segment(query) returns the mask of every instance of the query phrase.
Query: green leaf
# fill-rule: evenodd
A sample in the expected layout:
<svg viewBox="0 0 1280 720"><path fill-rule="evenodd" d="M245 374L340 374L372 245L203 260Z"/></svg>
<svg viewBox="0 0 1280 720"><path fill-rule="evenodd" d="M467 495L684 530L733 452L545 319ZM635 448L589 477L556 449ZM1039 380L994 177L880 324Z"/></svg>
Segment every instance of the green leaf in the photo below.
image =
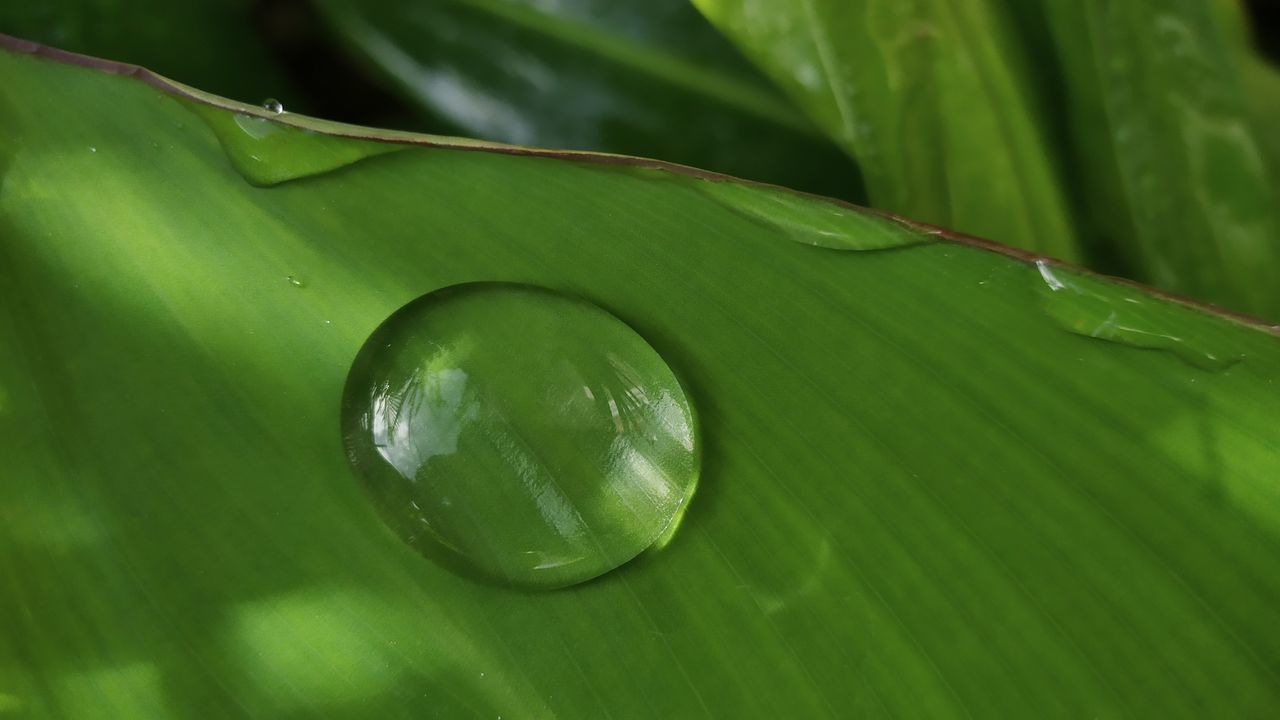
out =
<svg viewBox="0 0 1280 720"><path fill-rule="evenodd" d="M0 65L0 618L0 711L36 717L1120 717L1270 717L1280 711L1280 635L1275 632L1280 550L1280 339L1274 329L1158 297L1150 291L829 201L649 161L482 145L335 125L224 102L127 67L67 56L5 38ZM550 592L478 581L414 550L384 523L348 459L340 416L350 368L376 328L416 297L477 280L526 284L580 299L631 328L678 378L696 416L701 475L688 509L646 554L591 581ZM526 343L508 342L508 387L555 388L523 369L563 351L530 323ZM574 418L549 394L546 417L531 417L529 447L574 454L553 428ZM253 185L236 170L261 142L276 185ZM460 433L454 463L500 458ZM638 461L617 466L627 487L653 472ZM546 466L496 463L493 478ZM498 516L492 538L522 529ZM436 479L426 475L418 498L435 498Z"/></svg>
<svg viewBox="0 0 1280 720"><path fill-rule="evenodd" d="M1241 58L1246 94L1259 151L1266 166L1268 177L1272 179L1271 187L1275 200L1275 207L1280 207L1280 157L1280 68L1255 54L1250 54Z"/></svg>
<svg viewBox="0 0 1280 720"><path fill-rule="evenodd" d="M0 3L0 32L69 50L144 65L175 79L213 92L252 103L278 96L293 105L302 105L275 63L267 46L256 33L251 0L44 0L28 2L20 1Z"/></svg>
<svg viewBox="0 0 1280 720"><path fill-rule="evenodd" d="M764 0L692 0L698 8L761 65L788 94L858 162L873 206L1069 260L1080 255L1054 167L1024 79L1020 77L1021 54L1002 11L985 2L873 2L869 0L799 0L793 3Z"/></svg>
<svg viewBox="0 0 1280 720"><path fill-rule="evenodd" d="M683 0L580 0L551 3L528 0L319 0L335 31L393 84L408 101L452 125L460 134L509 143L644 155L848 199L859 199L863 192L857 170L797 111Z"/></svg>
<svg viewBox="0 0 1280 720"><path fill-rule="evenodd" d="M1096 0L1044 0L1035 18L1046 24L1055 46L1060 76L1045 81L1064 86L1074 160L1092 221L1120 250L1135 276L1166 288L1244 311L1280 318L1280 221L1275 170L1269 170L1262 157L1267 145L1257 130L1275 135L1274 127L1254 126L1239 63L1230 46L1242 40L1243 25L1227 22L1226 4L1185 0L1115 3Z"/></svg>
<svg viewBox="0 0 1280 720"><path fill-rule="evenodd" d="M1219 22L1225 30L1236 61L1239 65L1244 85L1244 93L1252 121L1252 129L1267 169L1272 188L1276 193L1276 205L1280 208L1280 69L1257 48L1243 0L1216 0L1212 5Z"/></svg>

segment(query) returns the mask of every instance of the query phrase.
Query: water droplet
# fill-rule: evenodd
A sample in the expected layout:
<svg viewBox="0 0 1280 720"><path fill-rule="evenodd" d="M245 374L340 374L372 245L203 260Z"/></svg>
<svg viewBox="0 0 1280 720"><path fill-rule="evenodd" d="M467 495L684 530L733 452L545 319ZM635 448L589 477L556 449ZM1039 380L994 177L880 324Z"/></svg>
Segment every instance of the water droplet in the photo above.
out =
<svg viewBox="0 0 1280 720"><path fill-rule="evenodd" d="M696 186L705 193L736 212L782 231L788 238L803 244L846 250L880 250L932 243L936 238L928 232L868 211L841 205L834 201L807 196L788 190L733 181L708 181L699 181Z"/></svg>
<svg viewBox="0 0 1280 720"><path fill-rule="evenodd" d="M432 292L400 308L369 337L354 360L343 395L342 427L349 460L383 519L401 538L427 556L460 572L523 587L559 587L590 579L621 565L671 535L695 489L701 461L693 410L675 375L653 348L626 324L589 302L532 286L502 283L468 283Z"/></svg>
<svg viewBox="0 0 1280 720"><path fill-rule="evenodd" d="M274 114L280 114L284 112L284 106L280 101L274 98L268 98L262 102L262 108Z"/></svg>
<svg viewBox="0 0 1280 720"><path fill-rule="evenodd" d="M302 277L294 275L288 275L286 279L289 284L295 287L300 288L306 287L306 281Z"/></svg>
<svg viewBox="0 0 1280 720"><path fill-rule="evenodd" d="M259 186L270 186L335 170L369 157L404 150L407 145L331 135L306 129L271 118L235 112L194 101L185 101L186 106L200 116L213 131L234 167L249 183Z"/></svg>
<svg viewBox="0 0 1280 720"><path fill-rule="evenodd" d="M1208 370L1222 370L1240 360L1243 355L1223 346L1220 338L1230 337L1224 330L1230 321L1178 303L1150 295L1137 288L1114 282L1073 269L1041 260L1036 263L1041 280L1038 289L1044 309L1059 325L1076 334L1138 347L1170 352L1195 367Z"/></svg>
<svg viewBox="0 0 1280 720"><path fill-rule="evenodd" d="M90 146L89 149L91 153L97 153L98 151L96 147Z"/></svg>

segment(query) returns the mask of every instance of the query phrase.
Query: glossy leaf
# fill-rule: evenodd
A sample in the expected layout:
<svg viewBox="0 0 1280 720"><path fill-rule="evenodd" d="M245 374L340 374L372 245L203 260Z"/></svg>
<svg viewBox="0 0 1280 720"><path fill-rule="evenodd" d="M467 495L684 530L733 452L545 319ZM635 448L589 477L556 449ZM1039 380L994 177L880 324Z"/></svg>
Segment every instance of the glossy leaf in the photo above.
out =
<svg viewBox="0 0 1280 720"><path fill-rule="evenodd" d="M0 618L0 709L36 717L1259 717L1280 711L1280 636L1275 629L1280 551L1280 340L1273 329L1163 299L1150 291L842 205L736 181L649 161L459 143L277 116L175 87L154 76L6 41L0 60ZM666 544L590 582L554 591L518 590L470 579L416 553L383 524L346 461L338 416L348 369L372 331L404 304L440 288L475 281L520 282L579 297L628 324L665 360L697 411L702 454L698 492ZM221 142L270 144L274 186L247 183L211 128L240 124L254 130ZM523 357L559 351L537 343L509 348L514 383ZM271 141L258 120L294 139ZM396 152L367 152L385 137Z"/></svg>
<svg viewBox="0 0 1280 720"><path fill-rule="evenodd" d="M1098 1L1043 0L1040 13L1027 15L1046 23L1058 60L1055 67L1062 77L1045 80L1063 85L1074 159L1092 221L1122 253L1135 276L1173 290L1242 310L1280 318L1280 206L1276 205L1278 177L1262 158L1276 131L1274 124L1255 125L1248 98L1255 91L1242 81L1240 56L1233 52L1230 37L1244 31L1224 27L1229 4L1181 0L1118 3Z"/></svg>
<svg viewBox="0 0 1280 720"><path fill-rule="evenodd" d="M643 155L855 200L863 195L858 171L797 111L683 0L573 0L567 3L532 0L319 0L335 31L419 108L450 123L461 134L501 142Z"/></svg>
<svg viewBox="0 0 1280 720"><path fill-rule="evenodd" d="M1067 259L1080 255L1059 182L1025 79L1019 75L1026 61L1002 9L990 1L964 2L838 0L692 0L699 9L740 46L860 164L871 203L880 208Z"/></svg>

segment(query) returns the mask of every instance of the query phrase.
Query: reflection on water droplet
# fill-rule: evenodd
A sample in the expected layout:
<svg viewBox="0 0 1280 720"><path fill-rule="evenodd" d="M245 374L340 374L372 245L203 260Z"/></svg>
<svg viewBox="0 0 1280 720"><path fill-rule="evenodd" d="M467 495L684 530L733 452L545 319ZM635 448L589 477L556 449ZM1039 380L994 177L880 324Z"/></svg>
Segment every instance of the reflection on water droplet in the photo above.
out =
<svg viewBox="0 0 1280 720"><path fill-rule="evenodd" d="M269 98L263 101L262 106L265 110L274 114L280 114L284 112L284 106L280 101L274 98Z"/></svg>
<svg viewBox="0 0 1280 720"><path fill-rule="evenodd" d="M96 153L98 152L96 147L91 146L89 149L91 153Z"/></svg>
<svg viewBox="0 0 1280 720"><path fill-rule="evenodd" d="M251 114L233 112L195 101L183 101L187 107L201 117L212 130L237 172L254 186L270 186L335 170L369 157L399 151L408 146L400 144L334 136L305 129L274 119Z"/></svg>
<svg viewBox="0 0 1280 720"><path fill-rule="evenodd" d="M295 287L300 288L306 287L306 280L298 276L290 275L285 278L289 284Z"/></svg>
<svg viewBox="0 0 1280 720"><path fill-rule="evenodd" d="M695 184L700 190L736 212L780 230L790 239L803 244L846 250L880 250L924 244L935 241L935 237L924 231L866 211L844 206L832 201L810 197L788 190L733 181L708 181Z"/></svg>
<svg viewBox="0 0 1280 720"><path fill-rule="evenodd" d="M1242 355L1219 345L1216 341L1226 321L1175 302L1154 297L1137 289L1041 260L1036 263L1042 282L1037 284L1043 308L1059 325L1076 334L1138 347L1168 351L1194 366L1205 370L1222 370L1240 360Z"/></svg>
<svg viewBox="0 0 1280 720"><path fill-rule="evenodd" d="M523 587L557 587L578 583L609 571L670 536L696 486L700 462L693 409L674 374L654 349L628 326L596 305L541 288L507 283L467 283L432 292L399 309L370 336L354 360L343 395L342 427L349 460L384 520L405 542L455 570Z"/></svg>

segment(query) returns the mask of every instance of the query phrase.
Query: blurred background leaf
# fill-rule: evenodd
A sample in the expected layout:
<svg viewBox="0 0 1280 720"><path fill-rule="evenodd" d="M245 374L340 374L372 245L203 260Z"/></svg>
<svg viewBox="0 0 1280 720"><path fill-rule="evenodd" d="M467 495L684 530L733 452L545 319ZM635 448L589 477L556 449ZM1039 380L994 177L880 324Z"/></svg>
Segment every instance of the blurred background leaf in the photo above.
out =
<svg viewBox="0 0 1280 720"><path fill-rule="evenodd" d="M409 102L462 135L529 146L600 150L662 159L848 199L862 198L857 170L684 0L317 0L334 31Z"/></svg>
<svg viewBox="0 0 1280 720"><path fill-rule="evenodd" d="M1044 22L1044 28L1028 27L1027 36L1052 38L1054 62L1039 64L1042 82L1061 89L1068 137L1061 154L1072 166L1072 186L1079 191L1084 216L1115 250L1125 274L1180 293L1270 317L1280 317L1280 210L1273 171L1264 163L1262 134L1279 132L1276 127L1255 126L1242 65L1257 60L1233 48L1232 38L1244 29L1227 27L1226 17L1201 0L1160 0L1120 3L1091 0L1041 0L1038 12L1022 12L1024 23Z"/></svg>
<svg viewBox="0 0 1280 720"><path fill-rule="evenodd" d="M1280 67L1277 63L1280 56L1280 4L1270 0L1262 0L1255 9L1252 23L1245 3L1241 0L1214 0L1212 6L1228 35L1233 56L1240 65L1243 76L1245 98L1252 118L1252 126L1260 145L1262 156L1272 182L1272 189L1277 191L1276 206L1280 208ZM1271 33L1259 32L1263 28L1271 28Z"/></svg>
<svg viewBox="0 0 1280 720"><path fill-rule="evenodd" d="M1005 10L991 1L940 3L923 0L884 2L871 0L693 0L696 5L746 52L860 164L871 204L900 214L1066 259L1081 257L1052 151L1037 116L1025 73L1026 53Z"/></svg>

